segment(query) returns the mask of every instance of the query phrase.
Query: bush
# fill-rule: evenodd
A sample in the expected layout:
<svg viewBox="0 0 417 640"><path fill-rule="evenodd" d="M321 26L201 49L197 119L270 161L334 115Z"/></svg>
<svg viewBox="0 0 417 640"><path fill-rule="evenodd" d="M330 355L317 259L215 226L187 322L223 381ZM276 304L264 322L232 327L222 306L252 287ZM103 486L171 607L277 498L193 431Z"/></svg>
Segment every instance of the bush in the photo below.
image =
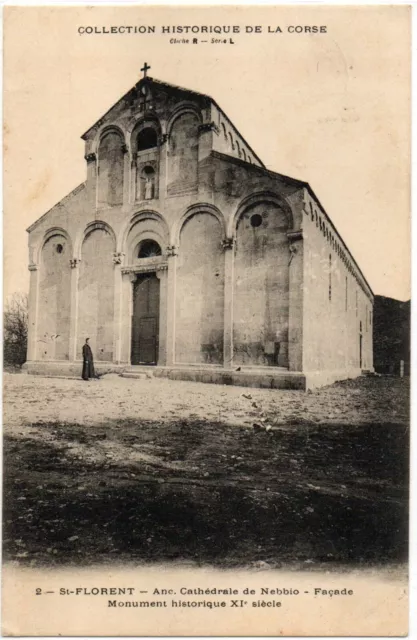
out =
<svg viewBox="0 0 417 640"><path fill-rule="evenodd" d="M4 312L4 366L10 366L21 367L26 360L27 348L28 319L28 295L21 293L14 293L6 302Z"/></svg>

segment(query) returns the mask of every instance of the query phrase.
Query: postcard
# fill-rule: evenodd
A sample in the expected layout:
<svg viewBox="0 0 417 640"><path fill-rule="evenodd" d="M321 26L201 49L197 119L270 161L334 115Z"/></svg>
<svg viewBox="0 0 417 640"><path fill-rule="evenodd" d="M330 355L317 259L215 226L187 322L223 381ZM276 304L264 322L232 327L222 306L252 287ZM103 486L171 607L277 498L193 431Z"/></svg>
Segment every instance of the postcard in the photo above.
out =
<svg viewBox="0 0 417 640"><path fill-rule="evenodd" d="M4 636L402 636L408 632L410 296L410 46L411 12L410 6L63 6L6 6L4 13L4 428L2 627Z"/></svg>

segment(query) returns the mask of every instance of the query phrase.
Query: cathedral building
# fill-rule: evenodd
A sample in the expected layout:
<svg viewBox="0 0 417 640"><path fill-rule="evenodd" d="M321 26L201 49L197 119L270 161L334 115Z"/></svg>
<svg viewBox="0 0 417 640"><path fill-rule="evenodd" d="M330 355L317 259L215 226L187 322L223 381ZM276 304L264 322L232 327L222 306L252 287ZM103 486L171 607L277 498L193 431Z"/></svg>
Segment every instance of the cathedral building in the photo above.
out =
<svg viewBox="0 0 417 640"><path fill-rule="evenodd" d="M373 370L372 328L374 295L361 271L309 184L269 170L212 97L148 77L145 63L144 77L84 134L87 179L29 227L29 324L27 372L38 374L80 376L84 338L89 337L98 370L133 375L148 366L156 376L251 386L304 389L359 375L365 370Z"/></svg>

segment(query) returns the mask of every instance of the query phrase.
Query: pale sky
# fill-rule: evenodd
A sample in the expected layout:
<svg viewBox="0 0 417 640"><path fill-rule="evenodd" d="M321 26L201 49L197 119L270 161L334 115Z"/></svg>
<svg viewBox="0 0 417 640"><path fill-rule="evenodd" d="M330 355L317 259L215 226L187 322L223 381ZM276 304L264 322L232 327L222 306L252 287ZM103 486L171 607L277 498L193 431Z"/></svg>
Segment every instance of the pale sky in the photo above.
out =
<svg viewBox="0 0 417 640"><path fill-rule="evenodd" d="M28 288L27 227L85 179L84 143L79 137L139 79L145 59L151 66L151 77L212 95L269 169L309 182L360 266L374 293L404 300L410 298L410 79L409 7L380 6L340 7L309 6L178 8L135 6L137 7L10 8L5 10L4 215L5 295ZM241 33L232 36L235 44L210 44L211 37L231 37L199 34L193 36L210 42L196 44L170 44L170 38L193 38L183 34L161 34L161 27L174 25L239 26ZM79 26L147 25L156 27L156 34L108 34L78 35ZM327 34L288 33L288 26L326 26ZM245 33L245 27L262 26L262 33Z"/></svg>

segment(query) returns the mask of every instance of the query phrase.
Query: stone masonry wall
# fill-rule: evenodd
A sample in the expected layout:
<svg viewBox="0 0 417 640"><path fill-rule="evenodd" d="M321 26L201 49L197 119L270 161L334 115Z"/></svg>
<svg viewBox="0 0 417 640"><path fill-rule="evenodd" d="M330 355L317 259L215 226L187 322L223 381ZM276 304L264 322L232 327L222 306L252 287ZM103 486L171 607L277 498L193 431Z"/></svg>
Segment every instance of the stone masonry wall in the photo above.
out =
<svg viewBox="0 0 417 640"><path fill-rule="evenodd" d="M289 255L287 234L288 222L282 210L270 204L261 203L247 209L238 223L236 241L234 301L234 360L236 364L257 365L288 366L288 267Z"/></svg>
<svg viewBox="0 0 417 640"><path fill-rule="evenodd" d="M83 344L86 337L90 337L90 344L96 360L111 362L113 358L114 304L114 266L112 258L115 249L113 237L104 229L94 229L86 238L82 246L81 261L79 269L78 297L77 357L81 357Z"/></svg>
<svg viewBox="0 0 417 640"><path fill-rule="evenodd" d="M351 369L359 368L359 336L362 331L362 368L372 368L371 297L367 297L338 252L330 224L317 215L301 183L259 168L259 162L225 115L212 104L210 108L205 98L169 95L151 86L147 97L148 113L138 90L127 97L86 134L87 180L30 227L29 260L31 264L30 357L40 358L32 346L46 333L63 336L62 342L46 348L45 358L78 360L84 338L90 336L96 360L129 363L132 314L132 278L139 267L136 252L139 240L152 239L161 246L161 300L159 364L188 363L222 365L278 365L296 371ZM97 179L100 142L113 127L118 129L118 149L117 170L124 189L97 203ZM134 143L138 128L150 122L158 135L157 146L152 149L156 186L146 198L135 187L137 170ZM39 248L53 228L63 231L64 257L55 255L47 242L40 258ZM260 215L261 223L253 226L250 219Z"/></svg>
<svg viewBox="0 0 417 640"><path fill-rule="evenodd" d="M213 215L205 213L197 213L186 222L181 232L177 273L176 322L176 363L187 363L221 364L223 360L224 277L224 251L222 247L223 234L219 222Z"/></svg>
<svg viewBox="0 0 417 640"><path fill-rule="evenodd" d="M373 301L366 294L349 268L346 252L318 206L312 200L311 209L308 204L303 223L304 249L304 330L303 361L304 371L335 371L367 369L373 369L371 314ZM362 335L362 364L360 360L360 335Z"/></svg>
<svg viewBox="0 0 417 640"><path fill-rule="evenodd" d="M49 238L45 243L42 249L40 262L41 268L39 287L38 312L38 327L36 345L37 358L41 360L69 360L70 293L70 282L71 278L70 267L71 247L65 236L57 234Z"/></svg>

